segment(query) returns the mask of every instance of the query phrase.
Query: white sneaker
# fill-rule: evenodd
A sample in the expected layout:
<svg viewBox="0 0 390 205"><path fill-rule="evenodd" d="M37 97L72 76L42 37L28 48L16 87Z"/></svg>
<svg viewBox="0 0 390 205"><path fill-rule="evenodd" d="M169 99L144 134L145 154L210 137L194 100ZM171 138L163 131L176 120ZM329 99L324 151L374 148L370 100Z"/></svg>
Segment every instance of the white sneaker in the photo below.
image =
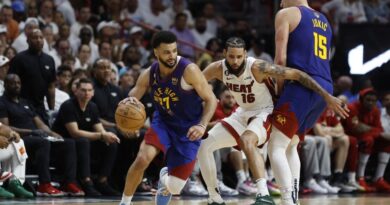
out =
<svg viewBox="0 0 390 205"><path fill-rule="evenodd" d="M359 191L360 191L364 192L365 190L365 188L361 186L355 181L349 181L346 185L354 187Z"/></svg>
<svg viewBox="0 0 390 205"><path fill-rule="evenodd" d="M246 182L248 181L243 181L245 182L242 182L238 184L237 185L236 190L241 194L249 196L249 195L253 195L257 193L257 189L253 187L248 183Z"/></svg>
<svg viewBox="0 0 390 205"><path fill-rule="evenodd" d="M218 187L221 195L226 196L237 196L239 195L238 191L227 186L222 182L220 181L218 181Z"/></svg>
<svg viewBox="0 0 390 205"><path fill-rule="evenodd" d="M307 184L306 182L306 187L312 190L313 190L314 193L321 194L326 194L328 193L327 189L326 189L322 187L313 179L311 179Z"/></svg>
<svg viewBox="0 0 390 205"><path fill-rule="evenodd" d="M340 190L340 188L331 186L326 180L320 180L318 184L323 188L325 188L328 192L330 194L337 194Z"/></svg>
<svg viewBox="0 0 390 205"><path fill-rule="evenodd" d="M204 188L202 184L201 184L197 181L188 180L187 183L183 189L183 193L184 195L197 196L207 196L208 194L208 193L205 188Z"/></svg>

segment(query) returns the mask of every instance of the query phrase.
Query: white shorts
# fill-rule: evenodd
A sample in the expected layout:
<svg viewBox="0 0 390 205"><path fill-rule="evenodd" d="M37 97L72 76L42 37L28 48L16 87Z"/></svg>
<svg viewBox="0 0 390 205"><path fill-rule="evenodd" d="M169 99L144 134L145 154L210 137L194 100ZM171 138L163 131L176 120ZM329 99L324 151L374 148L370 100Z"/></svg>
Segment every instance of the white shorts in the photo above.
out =
<svg viewBox="0 0 390 205"><path fill-rule="evenodd" d="M271 125L270 123L267 123L267 119L268 115L272 113L272 108L268 108L260 110L248 111L243 109L239 107L232 115L222 120L222 124L236 140L239 140L241 135L247 130L249 130L253 132L257 135L258 139L258 146L263 144L266 142L268 133L270 131ZM208 132L211 133L213 132L213 129Z"/></svg>

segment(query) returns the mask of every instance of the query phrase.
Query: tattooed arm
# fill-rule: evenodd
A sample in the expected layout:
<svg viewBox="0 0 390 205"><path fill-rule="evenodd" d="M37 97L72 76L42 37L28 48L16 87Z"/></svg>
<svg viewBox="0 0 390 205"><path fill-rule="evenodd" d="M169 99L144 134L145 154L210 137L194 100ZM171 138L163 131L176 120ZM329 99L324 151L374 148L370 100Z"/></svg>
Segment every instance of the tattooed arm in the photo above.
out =
<svg viewBox="0 0 390 205"><path fill-rule="evenodd" d="M325 90L313 79L306 73L297 69L290 68L273 64L262 60L256 60L252 67L252 71L254 75L266 77L273 77L277 79L295 80L299 82L304 86L316 92L321 96L322 96L327 103L330 108L339 114L344 118L348 116L347 112L348 110L344 104L339 99L334 97Z"/></svg>

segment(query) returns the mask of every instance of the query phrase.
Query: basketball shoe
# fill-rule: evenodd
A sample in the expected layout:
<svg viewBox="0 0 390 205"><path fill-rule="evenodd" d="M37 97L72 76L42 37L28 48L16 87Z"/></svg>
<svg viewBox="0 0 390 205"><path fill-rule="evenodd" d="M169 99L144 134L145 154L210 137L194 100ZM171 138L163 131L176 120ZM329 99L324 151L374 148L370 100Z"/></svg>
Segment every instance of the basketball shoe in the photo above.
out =
<svg viewBox="0 0 390 205"><path fill-rule="evenodd" d="M265 196L257 195L254 203L250 205L275 205L275 204L271 196L267 195Z"/></svg>
<svg viewBox="0 0 390 205"><path fill-rule="evenodd" d="M168 191L166 186L162 181L162 177L166 174L168 174L168 169L169 168L165 167L161 169L159 176L158 189L157 191L155 201L156 199L156 205L165 205L169 204L170 200L171 200L172 194Z"/></svg>

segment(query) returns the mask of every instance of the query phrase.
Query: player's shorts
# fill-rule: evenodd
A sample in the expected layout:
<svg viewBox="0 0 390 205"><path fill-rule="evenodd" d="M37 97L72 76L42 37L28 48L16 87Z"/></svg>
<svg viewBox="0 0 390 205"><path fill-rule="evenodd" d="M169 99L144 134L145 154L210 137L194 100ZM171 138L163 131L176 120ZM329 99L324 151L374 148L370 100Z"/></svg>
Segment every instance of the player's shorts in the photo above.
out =
<svg viewBox="0 0 390 205"><path fill-rule="evenodd" d="M269 120L268 121L268 117L272 112L272 107L261 110L249 111L242 109L240 106L232 115L222 120L221 123L235 139L237 143L238 147L240 147L240 137L246 130L250 130L256 134L258 138L258 146L259 146L265 143L269 137L270 132L271 128L271 124ZM208 132L212 132L213 129Z"/></svg>
<svg viewBox="0 0 390 205"><path fill-rule="evenodd" d="M152 145L164 152L169 174L184 180L187 180L191 174L195 164L196 160L197 153L200 145L200 140L194 141L189 141L186 135L188 133L179 134L175 132L175 128L169 127L160 121L157 120L152 123L152 125L145 134L144 140L146 144Z"/></svg>
<svg viewBox="0 0 390 205"><path fill-rule="evenodd" d="M299 83L294 81L290 81L285 83L283 90L279 99L272 114L271 119L272 125L279 129L283 133L288 137L291 138L296 134L302 137L309 129L313 127L317 120L326 108L326 103L322 97L318 94L310 89L305 87ZM332 83L319 77L313 77L319 84L323 88L329 93L333 93L333 87Z"/></svg>

